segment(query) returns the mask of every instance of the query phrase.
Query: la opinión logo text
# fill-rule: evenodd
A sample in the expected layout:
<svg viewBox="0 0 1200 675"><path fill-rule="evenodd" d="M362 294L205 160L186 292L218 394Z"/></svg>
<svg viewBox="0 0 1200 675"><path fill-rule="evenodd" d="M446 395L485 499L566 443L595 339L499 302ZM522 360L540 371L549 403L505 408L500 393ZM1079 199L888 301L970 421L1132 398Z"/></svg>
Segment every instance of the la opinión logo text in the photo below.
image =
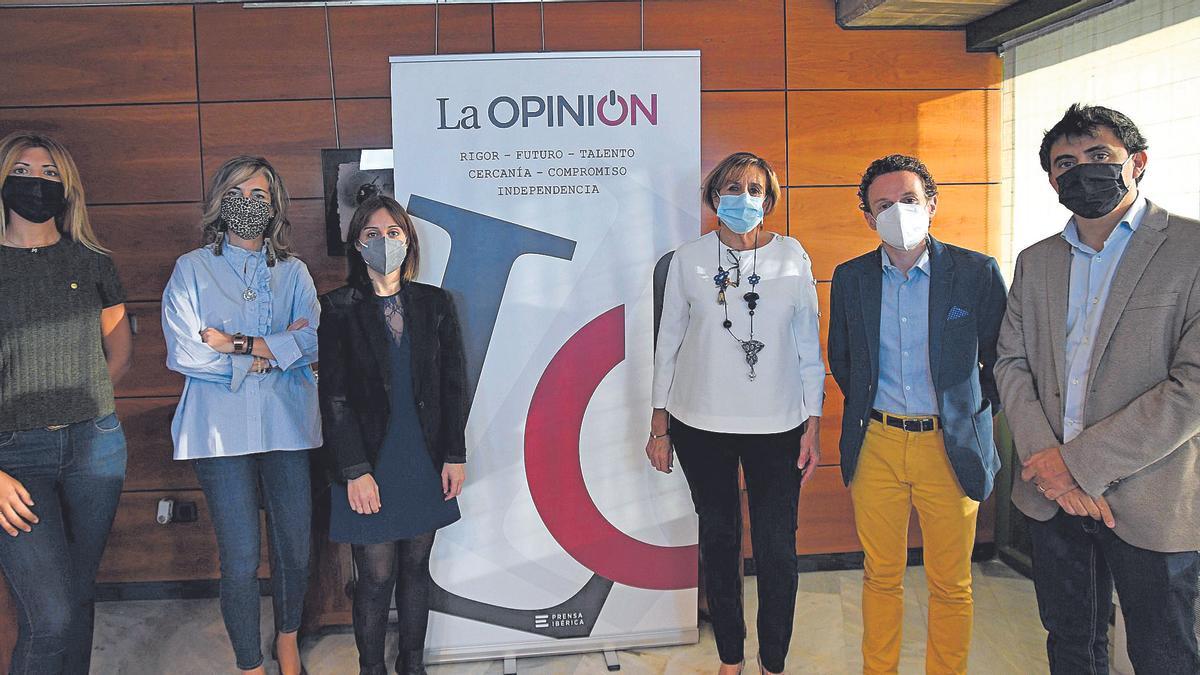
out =
<svg viewBox="0 0 1200 675"><path fill-rule="evenodd" d="M534 96L498 96L485 106L485 113L482 119L496 128L509 128L517 125L526 128L533 124L543 124L547 127L561 127L565 126L592 127L598 123L611 127L627 124L635 127L640 121L655 127L658 121L658 99L656 93L650 94L648 102L643 96L635 93L622 95L611 89L607 95L581 94L572 97L560 95ZM480 109L474 105L464 105L454 114L448 97L438 97L440 120L437 130L469 130L482 128ZM455 115L458 120L450 123Z"/></svg>

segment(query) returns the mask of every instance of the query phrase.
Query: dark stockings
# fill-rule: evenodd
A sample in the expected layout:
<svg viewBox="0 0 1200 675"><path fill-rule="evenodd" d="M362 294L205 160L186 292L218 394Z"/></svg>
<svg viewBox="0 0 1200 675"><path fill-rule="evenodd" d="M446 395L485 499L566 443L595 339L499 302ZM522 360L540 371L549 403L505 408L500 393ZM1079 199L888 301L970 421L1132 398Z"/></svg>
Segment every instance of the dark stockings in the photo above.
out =
<svg viewBox="0 0 1200 675"><path fill-rule="evenodd" d="M394 587L399 626L399 649L401 657L423 650L428 620L430 589L429 562L434 539L434 531L409 539L379 544L352 545L353 556L357 571L353 602L353 623L360 664L364 672L382 672L388 615Z"/></svg>

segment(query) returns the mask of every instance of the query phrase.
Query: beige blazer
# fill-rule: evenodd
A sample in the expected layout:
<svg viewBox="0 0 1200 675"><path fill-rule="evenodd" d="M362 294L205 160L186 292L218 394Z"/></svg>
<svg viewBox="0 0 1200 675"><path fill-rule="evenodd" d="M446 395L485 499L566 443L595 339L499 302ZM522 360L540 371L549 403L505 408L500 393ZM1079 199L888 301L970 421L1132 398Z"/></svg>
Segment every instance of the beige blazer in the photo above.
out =
<svg viewBox="0 0 1200 675"><path fill-rule="evenodd" d="M1141 225L1131 237L1115 275L1096 336L1084 412L1085 431L1069 443L1062 445L1070 246L1058 233L1024 250L1018 258L1004 321L1000 331L995 376L1020 459L1047 448L1061 445L1063 457L1074 478L1088 494L1107 498L1116 521L1115 533L1129 544L1160 552L1200 550L1200 222L1173 215L1149 202ZM1015 479L1012 500L1024 514L1045 522L1059 509L1028 483Z"/></svg>

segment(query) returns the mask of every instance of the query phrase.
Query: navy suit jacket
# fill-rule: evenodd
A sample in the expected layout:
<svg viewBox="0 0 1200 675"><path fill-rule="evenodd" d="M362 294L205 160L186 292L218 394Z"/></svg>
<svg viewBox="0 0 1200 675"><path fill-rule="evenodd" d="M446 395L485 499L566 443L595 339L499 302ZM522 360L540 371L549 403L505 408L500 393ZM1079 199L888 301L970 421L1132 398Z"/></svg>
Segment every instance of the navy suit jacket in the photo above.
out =
<svg viewBox="0 0 1200 675"><path fill-rule="evenodd" d="M993 441L992 417L1000 410L1000 400L993 374L998 334L1006 307L1006 289L996 261L986 255L930 239L929 335L929 358L948 457L965 495L982 502L990 494L1000 463ZM882 262L880 249L838 265L832 279L828 357L832 373L845 398L840 443L842 476L847 485L851 481L870 418L879 379L880 311L882 296Z"/></svg>

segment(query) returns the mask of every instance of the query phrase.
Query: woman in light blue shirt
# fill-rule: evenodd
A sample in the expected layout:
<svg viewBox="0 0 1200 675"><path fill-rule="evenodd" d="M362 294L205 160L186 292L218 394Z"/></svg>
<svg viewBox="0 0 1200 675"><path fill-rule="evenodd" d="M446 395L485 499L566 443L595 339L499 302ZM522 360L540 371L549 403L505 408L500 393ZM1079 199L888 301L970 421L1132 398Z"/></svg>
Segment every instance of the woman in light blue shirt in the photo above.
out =
<svg viewBox="0 0 1200 675"><path fill-rule="evenodd" d="M311 501L308 450L322 445L315 372L319 307L314 284L304 263L291 254L287 191L279 175L265 159L241 156L225 162L212 177L203 215L203 246L180 257L163 295L162 320L169 368L185 375L185 383L172 425L175 460L192 460L216 530L221 564L221 608L239 670L265 674L260 646L257 568L260 554L258 504L265 505L269 535L277 653L282 674L302 673L296 638L308 576Z"/></svg>

